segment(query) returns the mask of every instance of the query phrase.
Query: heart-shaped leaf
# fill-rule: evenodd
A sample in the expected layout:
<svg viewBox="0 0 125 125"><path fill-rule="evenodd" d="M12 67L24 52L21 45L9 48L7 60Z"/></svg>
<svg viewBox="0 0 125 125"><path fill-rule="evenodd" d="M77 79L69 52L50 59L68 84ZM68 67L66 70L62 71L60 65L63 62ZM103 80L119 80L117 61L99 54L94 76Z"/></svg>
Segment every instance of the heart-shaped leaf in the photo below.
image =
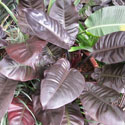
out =
<svg viewBox="0 0 125 125"><path fill-rule="evenodd" d="M94 13L89 17L88 18L85 22L85 25L89 28L85 31L91 32L93 35L98 36L103 36L109 34L113 32L121 31L125 31L125 7L123 6L113 6L109 7L106 7L97 11Z"/></svg>
<svg viewBox="0 0 125 125"><path fill-rule="evenodd" d="M74 69L70 69L70 65L68 61L67 60L62 58L63 59L58 60L50 69L45 71L44 76L45 74L45 78L42 80L41 87L41 92L40 97L41 103L44 109L53 109L58 108L73 101L74 100L80 95L84 88L85 81L83 76L82 75L78 70Z"/></svg>
<svg viewBox="0 0 125 125"><path fill-rule="evenodd" d="M121 110L123 109L118 108L117 104L119 100L120 95L121 94L116 91L112 89L102 85L103 86L96 85L92 83L86 83L85 89L84 89L83 93L80 98L82 102L84 108L87 112L94 120L107 125L124 125L124 118L125 112Z"/></svg>
<svg viewBox="0 0 125 125"><path fill-rule="evenodd" d="M40 96L38 95L34 95L33 98L33 108L35 115L38 120L42 122L43 125L60 125L60 124L62 120L65 108L66 107L57 108L59 109L44 110L43 111L42 106L40 102Z"/></svg>
<svg viewBox="0 0 125 125"><path fill-rule="evenodd" d="M84 125L84 122L83 117L81 113L78 105L76 104L69 104L65 106L65 110L61 124L62 125Z"/></svg>
<svg viewBox="0 0 125 125"><path fill-rule="evenodd" d="M99 84L102 84L111 88L112 88L121 93L124 93L125 92L124 88L125 84L125 64L115 64L111 65L105 65L103 68L99 69L100 68L95 69L95 71L92 75L93 78L96 79Z"/></svg>
<svg viewBox="0 0 125 125"><path fill-rule="evenodd" d="M6 50L9 56L14 60L22 64L27 65L33 67L34 67L34 66L37 61L38 59L39 61L39 55L42 51L42 49L46 46L47 42L39 39L35 37L30 38L26 43L21 43L17 44L19 43L8 45L10 46L7 46Z"/></svg>
<svg viewBox="0 0 125 125"><path fill-rule="evenodd" d="M14 98L14 99L9 107L8 112L8 119L9 125L35 125L35 121L32 115L28 109L27 109L25 105L24 105L20 102L19 101L17 98ZM32 107L29 105L26 106L31 110L32 110Z"/></svg>
<svg viewBox="0 0 125 125"><path fill-rule="evenodd" d="M59 22L55 20L50 17L43 11L41 11L33 9L25 9L26 18L29 25L30 25L36 36L58 46L62 48L68 49L74 44L74 40L73 39L63 27L60 23L57 23Z"/></svg>
<svg viewBox="0 0 125 125"><path fill-rule="evenodd" d="M34 0L21 0L19 1L18 10L18 24L22 32L32 35L34 34L31 28L28 24L24 13L23 10L23 9L28 8L32 8L40 10L44 10L44 1L42 0L36 0L38 1Z"/></svg>
<svg viewBox="0 0 125 125"><path fill-rule="evenodd" d="M49 16L56 20L61 24L62 24L64 29L66 29L66 30L70 35L71 37L75 39L76 36L78 32L78 28L79 24L78 26L79 17L77 11L76 12L75 7L72 1L73 0L56 0L56 1L52 7L49 15L51 15Z"/></svg>
<svg viewBox="0 0 125 125"><path fill-rule="evenodd" d="M8 108L13 98L15 89L16 89L16 86L18 82L16 81L11 80L7 78L1 74L0 75L0 121L1 119L7 111Z"/></svg>
<svg viewBox="0 0 125 125"><path fill-rule="evenodd" d="M107 64L116 63L120 62L125 61L125 55L124 57L125 49L125 32L117 32L115 33L114 33L101 37L99 41L94 45L93 49L93 53L92 53L95 58L100 61L107 63Z"/></svg>
<svg viewBox="0 0 125 125"><path fill-rule="evenodd" d="M3 58L1 62L0 60L0 73L4 75L8 78L10 79L22 81L26 81L34 79L37 77L36 72L32 67L23 65L20 64L11 59L7 56Z"/></svg>

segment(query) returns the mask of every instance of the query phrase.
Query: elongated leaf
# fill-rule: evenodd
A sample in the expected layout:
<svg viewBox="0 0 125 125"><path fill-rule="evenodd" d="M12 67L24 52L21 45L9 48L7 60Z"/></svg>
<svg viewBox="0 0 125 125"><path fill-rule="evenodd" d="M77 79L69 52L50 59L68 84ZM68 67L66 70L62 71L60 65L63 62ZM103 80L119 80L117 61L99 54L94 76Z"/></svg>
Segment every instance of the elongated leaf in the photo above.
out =
<svg viewBox="0 0 125 125"><path fill-rule="evenodd" d="M38 120L42 122L42 125L60 125L60 124L62 120L65 108L66 107L57 108L59 109L44 110L43 111L42 106L40 102L40 96L38 95L34 95L33 98L33 107L35 115Z"/></svg>
<svg viewBox="0 0 125 125"><path fill-rule="evenodd" d="M23 10L23 9L28 8L32 8L40 10L44 10L44 1L42 0L36 0L38 1L34 0L21 0L19 1L18 10L18 24L22 32L33 35L34 34L32 30L28 24L24 13Z"/></svg>
<svg viewBox="0 0 125 125"><path fill-rule="evenodd" d="M42 80L41 87L41 91L40 98L42 105L44 109L53 109L58 108L66 104L71 102L77 98L81 93L84 88L85 81L84 78L80 72L75 69L70 69L70 65L68 61L67 60L62 58L63 59L58 60L50 69L45 71L45 79Z"/></svg>
<svg viewBox="0 0 125 125"><path fill-rule="evenodd" d="M35 121L32 115L22 103L20 103L18 99L14 98L14 99L10 106L9 105L8 113L8 117L9 125L35 125ZM29 105L27 105L30 110L32 110L32 107Z"/></svg>
<svg viewBox="0 0 125 125"><path fill-rule="evenodd" d="M7 111L8 108L12 100L14 95L14 91L16 88L16 86L18 82L16 81L11 80L7 78L1 74L0 75L0 122L1 120L1 119Z"/></svg>
<svg viewBox="0 0 125 125"><path fill-rule="evenodd" d="M90 32L95 35L98 36L103 36L107 34L109 34L113 32L121 31L125 31L125 7L123 6L114 6L110 7L106 7L97 11L93 14L85 21L85 25L86 25L88 29L86 31Z"/></svg>
<svg viewBox="0 0 125 125"><path fill-rule="evenodd" d="M83 117L81 113L78 105L76 104L69 104L65 106L65 113L64 113L61 125L84 125L84 122Z"/></svg>
<svg viewBox="0 0 125 125"><path fill-rule="evenodd" d="M93 55L97 60L107 63L107 64L116 63L120 62L125 61L125 55L124 57L125 49L125 32L117 32L115 33L114 33L101 37L99 41L94 45L93 50Z"/></svg>
<svg viewBox="0 0 125 125"><path fill-rule="evenodd" d="M36 78L36 71L31 68L31 67L23 65L20 64L11 59L7 56L8 57L4 57L0 63L0 73L4 75L8 78L10 79L22 81L26 81L31 80Z"/></svg>
<svg viewBox="0 0 125 125"><path fill-rule="evenodd" d="M124 88L125 84L125 64L114 64L112 65L107 65L105 66L101 69L95 69L95 71L92 75L93 78L96 79L99 84L102 84L114 89L119 92L122 93L124 93L125 92Z"/></svg>
<svg viewBox="0 0 125 125"><path fill-rule="evenodd" d="M46 46L47 42L39 39L35 37L33 37L29 39L26 43L12 44L8 46L7 46L6 50L9 56L14 60L22 64L27 65L33 67L34 67L35 64L39 58L38 58L40 53L41 53L43 48Z"/></svg>
<svg viewBox="0 0 125 125"><path fill-rule="evenodd" d="M105 86L94 85L93 83L86 83L86 88L83 92L83 93L80 98L81 98L82 103L84 108L93 119L101 123L108 125L124 125L124 115L125 115L123 111L117 107L117 104L111 104L114 103L118 103L118 102L120 95L119 93L112 89Z"/></svg>
<svg viewBox="0 0 125 125"><path fill-rule="evenodd" d="M48 16L45 12L31 9L26 9L25 11L28 24L30 25L32 29L35 33L35 35L42 39L43 39L62 48L69 49L74 43L74 41L68 33L62 26L59 22L55 20Z"/></svg>
<svg viewBox="0 0 125 125"><path fill-rule="evenodd" d="M49 16L56 20L61 24L62 24L64 29L66 29L66 30L70 35L71 37L75 39L78 32L78 25L79 27L78 23L79 17L77 11L75 10L75 6L73 4L72 0L56 0L56 1L52 7L49 15L51 15Z"/></svg>

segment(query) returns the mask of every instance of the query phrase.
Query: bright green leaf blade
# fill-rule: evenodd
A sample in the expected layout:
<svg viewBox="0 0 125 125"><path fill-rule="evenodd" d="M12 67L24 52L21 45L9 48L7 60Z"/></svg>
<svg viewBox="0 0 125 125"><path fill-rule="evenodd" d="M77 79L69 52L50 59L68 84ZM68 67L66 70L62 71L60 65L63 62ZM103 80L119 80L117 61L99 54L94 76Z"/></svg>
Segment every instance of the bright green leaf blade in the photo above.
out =
<svg viewBox="0 0 125 125"><path fill-rule="evenodd" d="M85 25L89 28L85 31L92 33L94 35L99 36L103 36L107 34L109 34L113 32L121 31L125 31L125 7L123 6L114 6L110 7L106 7L97 11L89 17L88 18L85 22Z"/></svg>

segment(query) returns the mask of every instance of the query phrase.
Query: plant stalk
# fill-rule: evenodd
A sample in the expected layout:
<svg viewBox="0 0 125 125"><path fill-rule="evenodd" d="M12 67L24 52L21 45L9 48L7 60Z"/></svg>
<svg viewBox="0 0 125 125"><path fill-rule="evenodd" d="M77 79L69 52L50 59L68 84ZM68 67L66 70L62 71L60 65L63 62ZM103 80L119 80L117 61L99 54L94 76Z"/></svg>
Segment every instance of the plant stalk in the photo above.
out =
<svg viewBox="0 0 125 125"><path fill-rule="evenodd" d="M0 0L0 5L3 6L3 7L8 13L12 18L17 25L18 22L15 16L11 10Z"/></svg>

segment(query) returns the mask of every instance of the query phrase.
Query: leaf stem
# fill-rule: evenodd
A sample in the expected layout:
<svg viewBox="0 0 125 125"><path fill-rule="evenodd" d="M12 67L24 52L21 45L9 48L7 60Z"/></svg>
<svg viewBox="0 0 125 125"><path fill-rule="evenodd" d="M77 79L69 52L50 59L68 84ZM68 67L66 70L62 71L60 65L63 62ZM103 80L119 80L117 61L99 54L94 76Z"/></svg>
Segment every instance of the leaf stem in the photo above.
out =
<svg viewBox="0 0 125 125"><path fill-rule="evenodd" d="M8 13L12 18L17 25L18 22L15 16L11 10L0 0L0 5L3 6L3 7Z"/></svg>

